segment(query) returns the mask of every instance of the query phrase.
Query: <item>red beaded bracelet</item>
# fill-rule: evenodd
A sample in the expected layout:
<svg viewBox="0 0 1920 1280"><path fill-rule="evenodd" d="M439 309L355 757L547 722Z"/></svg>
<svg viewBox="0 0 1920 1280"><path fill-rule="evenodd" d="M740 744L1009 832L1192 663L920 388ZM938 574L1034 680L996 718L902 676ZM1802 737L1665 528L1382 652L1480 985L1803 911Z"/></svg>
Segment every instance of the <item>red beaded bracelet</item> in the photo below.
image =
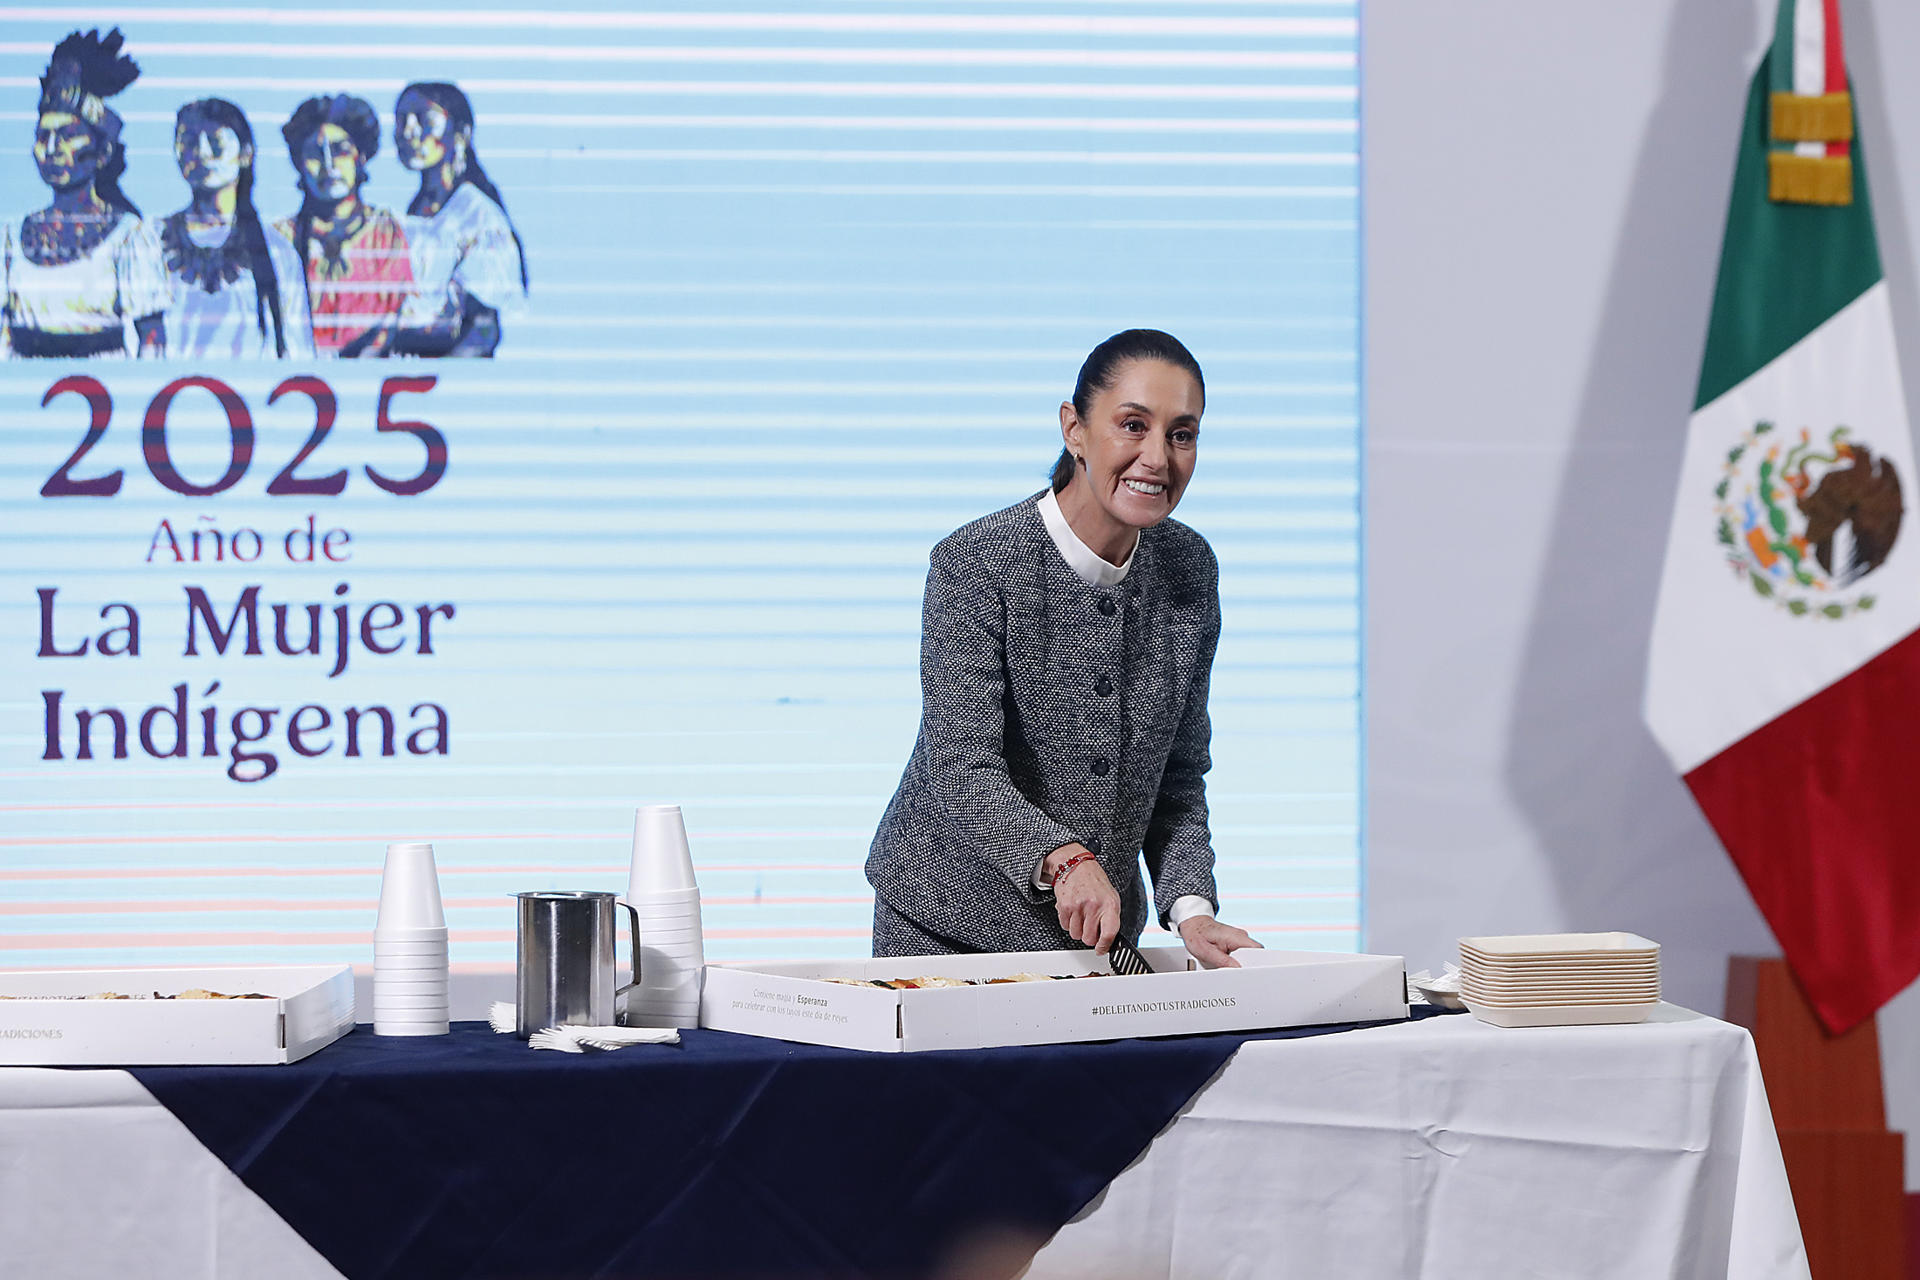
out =
<svg viewBox="0 0 1920 1280"><path fill-rule="evenodd" d="M1096 855L1088 850L1072 856L1055 872L1049 887L1055 891L1068 874L1081 863L1094 860Z"/></svg>

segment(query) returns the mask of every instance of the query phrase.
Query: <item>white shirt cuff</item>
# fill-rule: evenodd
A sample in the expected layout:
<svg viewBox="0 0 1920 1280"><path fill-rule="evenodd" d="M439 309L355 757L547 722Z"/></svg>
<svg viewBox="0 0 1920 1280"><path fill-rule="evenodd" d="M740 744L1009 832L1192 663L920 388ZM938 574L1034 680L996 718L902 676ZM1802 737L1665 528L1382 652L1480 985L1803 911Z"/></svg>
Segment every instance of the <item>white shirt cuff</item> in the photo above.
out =
<svg viewBox="0 0 1920 1280"><path fill-rule="evenodd" d="M1050 882L1042 878L1046 859L1054 851L1050 850L1037 858L1032 874L1032 885L1035 890L1042 893L1049 892L1051 888Z"/></svg>
<svg viewBox="0 0 1920 1280"><path fill-rule="evenodd" d="M1199 916L1214 917L1214 907L1207 898L1197 895L1187 895L1176 899L1168 913L1171 925L1176 932L1186 920Z"/></svg>

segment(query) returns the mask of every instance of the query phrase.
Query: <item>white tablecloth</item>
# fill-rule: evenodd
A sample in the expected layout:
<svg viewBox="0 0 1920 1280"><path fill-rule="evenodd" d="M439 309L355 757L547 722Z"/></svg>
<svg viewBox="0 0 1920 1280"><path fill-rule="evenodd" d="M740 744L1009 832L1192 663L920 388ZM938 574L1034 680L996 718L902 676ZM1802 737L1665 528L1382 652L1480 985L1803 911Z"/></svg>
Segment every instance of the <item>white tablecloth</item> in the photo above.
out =
<svg viewBox="0 0 1920 1280"><path fill-rule="evenodd" d="M1129 1169L1033 1259L1028 1280L1302 1278L1318 1280L1516 1280L1521 1277L1639 1280L1807 1280L1806 1262L1752 1046L1744 1030L1666 1005L1641 1026L1500 1030L1463 1016L1305 1040L1249 1043ZM338 1280L336 1272L125 1072L0 1068L0 1274L159 1280Z"/></svg>
<svg viewBox="0 0 1920 1280"><path fill-rule="evenodd" d="M1141 1276L1339 1280L1534 1280L1807 1280L1807 1265L1752 1042L1744 1029L1664 1004L1647 1023L1627 1026L1500 1029L1467 1017L1438 1018L1346 1035L1247 1044L1142 1157L1035 1258L1028 1280Z"/></svg>

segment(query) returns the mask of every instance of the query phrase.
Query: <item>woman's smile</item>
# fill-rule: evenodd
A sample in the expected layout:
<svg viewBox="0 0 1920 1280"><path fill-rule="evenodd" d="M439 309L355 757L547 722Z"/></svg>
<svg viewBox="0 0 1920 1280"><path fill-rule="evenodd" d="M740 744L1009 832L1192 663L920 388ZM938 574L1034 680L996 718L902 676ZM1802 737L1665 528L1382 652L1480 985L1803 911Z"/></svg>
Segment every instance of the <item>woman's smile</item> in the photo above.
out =
<svg viewBox="0 0 1920 1280"><path fill-rule="evenodd" d="M1070 402L1061 406L1063 436L1076 461L1076 478L1058 494L1059 505L1078 537L1111 563L1120 564L1130 555L1139 530L1158 523L1174 510L1194 470L1203 400L1201 387L1187 370L1159 359L1137 359L1120 366L1110 385L1096 395L1083 418Z"/></svg>

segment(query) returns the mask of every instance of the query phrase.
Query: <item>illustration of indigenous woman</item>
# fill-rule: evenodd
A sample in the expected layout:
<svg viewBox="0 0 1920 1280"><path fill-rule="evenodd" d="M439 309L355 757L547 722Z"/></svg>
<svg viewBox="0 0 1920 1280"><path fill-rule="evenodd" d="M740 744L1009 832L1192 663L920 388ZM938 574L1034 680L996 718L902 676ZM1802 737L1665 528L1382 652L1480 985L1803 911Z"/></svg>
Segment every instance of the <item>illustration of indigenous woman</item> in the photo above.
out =
<svg viewBox="0 0 1920 1280"><path fill-rule="evenodd" d="M524 311L528 281L524 250L498 191L482 167L473 143L474 113L464 93L451 83L423 82L407 86L395 106L395 146L401 165L420 174L421 187L407 208L409 232L414 236L423 303L439 311L427 328L402 330L398 349L418 356L491 357L501 338L500 315Z"/></svg>
<svg viewBox="0 0 1920 1280"><path fill-rule="evenodd" d="M304 265L316 350L342 357L387 355L403 313L417 309L408 238L398 218L390 211L365 204L360 193L368 177L367 164L379 150L380 124L371 105L357 97L336 94L303 101L282 131L300 182L304 202L294 217L275 222L275 228L291 242Z"/></svg>
<svg viewBox="0 0 1920 1280"><path fill-rule="evenodd" d="M4 276L4 305L0 307L0 352L17 357L71 358L163 353L163 312L168 300L168 287L158 237L117 185L126 163L121 143L122 119L104 103L139 76L138 66L120 52L125 39L116 28L103 39L96 30L71 34L55 48L42 83L33 151L41 178L53 190L52 204L0 229L0 275Z"/></svg>
<svg viewBox="0 0 1920 1280"><path fill-rule="evenodd" d="M186 104L177 112L174 145L175 158L192 194L189 206L164 219L159 233L173 294L164 319L169 353L176 356L230 358L244 357L313 358L315 351L304 276L296 251L283 234L262 225L252 197L255 153L252 132L243 112L231 102L211 97Z"/></svg>

